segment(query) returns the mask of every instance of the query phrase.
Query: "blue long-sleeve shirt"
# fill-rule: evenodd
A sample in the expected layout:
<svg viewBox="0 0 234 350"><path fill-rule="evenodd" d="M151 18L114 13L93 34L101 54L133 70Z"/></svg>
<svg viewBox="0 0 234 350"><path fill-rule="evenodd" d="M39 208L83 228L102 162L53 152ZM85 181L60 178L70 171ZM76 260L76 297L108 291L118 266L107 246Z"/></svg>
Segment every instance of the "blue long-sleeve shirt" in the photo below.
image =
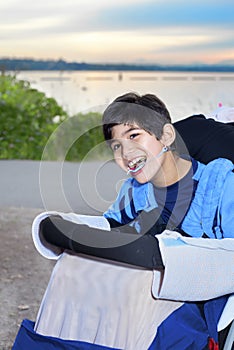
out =
<svg viewBox="0 0 234 350"><path fill-rule="evenodd" d="M186 185L182 185L184 179L180 180L178 192L182 192L181 198L185 203L183 210L180 214L182 221L178 220L178 223L185 232L193 237L202 237L204 233L211 238L221 238L234 237L234 197L233 193L234 187L234 174L232 171L234 167L232 162L226 159L220 158L211 162L207 166L197 161L197 166L194 174L190 174L190 188ZM126 224L135 219L134 224L138 232L140 232L141 226L141 222L137 220L137 216L141 211L150 212L159 206L155 193L155 189L152 183L139 184L134 178L130 178L125 181L116 200L112 205L103 215L107 218L111 218L122 224ZM188 198L186 200L186 193L183 191L187 191ZM185 183L189 183L188 177Z"/></svg>

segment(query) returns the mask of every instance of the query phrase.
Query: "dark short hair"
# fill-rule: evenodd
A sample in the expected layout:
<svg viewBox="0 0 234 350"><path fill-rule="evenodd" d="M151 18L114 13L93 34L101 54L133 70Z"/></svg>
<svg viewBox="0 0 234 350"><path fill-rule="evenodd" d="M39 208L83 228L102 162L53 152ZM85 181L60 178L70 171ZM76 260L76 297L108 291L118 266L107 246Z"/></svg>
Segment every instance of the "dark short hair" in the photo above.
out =
<svg viewBox="0 0 234 350"><path fill-rule="evenodd" d="M156 96L152 94L146 94L141 96L136 93L131 92L120 96L115 99L106 109L103 114L103 132L104 136L107 141L112 138L112 127L119 124L129 124L136 123L140 127L150 133L155 135L158 140L162 136L164 124L171 123L171 118L169 112L166 107L164 103Z"/></svg>

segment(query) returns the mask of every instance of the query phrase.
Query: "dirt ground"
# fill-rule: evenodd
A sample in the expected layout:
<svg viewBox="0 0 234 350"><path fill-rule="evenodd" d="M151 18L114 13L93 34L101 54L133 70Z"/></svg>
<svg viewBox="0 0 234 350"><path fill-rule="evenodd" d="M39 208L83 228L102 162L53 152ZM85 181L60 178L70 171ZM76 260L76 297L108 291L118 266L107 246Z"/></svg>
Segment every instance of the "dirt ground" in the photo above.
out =
<svg viewBox="0 0 234 350"><path fill-rule="evenodd" d="M11 349L15 338L22 320L25 318L35 320L39 306L49 279L54 263L40 256L34 247L31 236L31 228L32 222L36 215L44 210L40 209L16 208L8 208L0 207L0 233L1 237L0 252L0 350L7 350Z"/></svg>

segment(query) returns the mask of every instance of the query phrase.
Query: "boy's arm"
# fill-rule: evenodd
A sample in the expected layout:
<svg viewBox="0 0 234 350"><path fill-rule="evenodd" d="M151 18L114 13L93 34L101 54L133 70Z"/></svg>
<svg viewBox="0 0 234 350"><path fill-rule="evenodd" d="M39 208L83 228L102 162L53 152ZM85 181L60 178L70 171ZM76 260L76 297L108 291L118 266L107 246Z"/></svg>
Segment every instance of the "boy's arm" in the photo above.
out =
<svg viewBox="0 0 234 350"><path fill-rule="evenodd" d="M130 226L129 224L125 225L122 224L115 220L116 219L110 218L106 218L109 223L112 230L114 231L126 233L138 234L138 233L134 227L135 226Z"/></svg>

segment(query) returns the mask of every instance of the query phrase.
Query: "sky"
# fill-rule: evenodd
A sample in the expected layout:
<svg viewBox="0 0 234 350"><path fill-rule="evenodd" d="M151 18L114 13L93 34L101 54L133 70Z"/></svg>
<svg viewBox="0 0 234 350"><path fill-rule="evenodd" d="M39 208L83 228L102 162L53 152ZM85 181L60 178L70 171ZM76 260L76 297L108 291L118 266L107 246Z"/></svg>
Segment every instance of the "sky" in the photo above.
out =
<svg viewBox="0 0 234 350"><path fill-rule="evenodd" d="M63 59L69 62L108 63L168 64L199 64L234 63L234 0L75 0L2 0L0 4L0 57L46 59Z"/></svg>

